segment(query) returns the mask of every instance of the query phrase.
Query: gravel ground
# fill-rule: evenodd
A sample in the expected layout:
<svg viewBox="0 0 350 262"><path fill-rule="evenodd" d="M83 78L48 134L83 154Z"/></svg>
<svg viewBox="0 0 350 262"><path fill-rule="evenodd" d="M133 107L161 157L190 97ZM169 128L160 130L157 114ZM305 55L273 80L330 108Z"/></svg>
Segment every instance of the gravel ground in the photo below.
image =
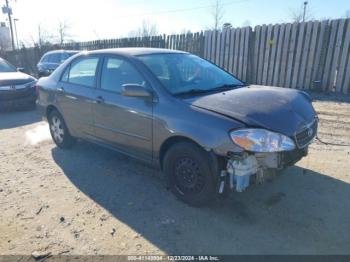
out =
<svg viewBox="0 0 350 262"><path fill-rule="evenodd" d="M245 192L232 194L228 199L212 207L199 209L189 207L175 199L173 195L165 189L161 173L139 162L112 151L80 141L72 150L64 151L57 148L50 139L47 127L36 111L0 113L0 255L18 254L25 255L35 252L50 252L54 254L102 254L227 254L350 254L350 248L350 164L350 147L328 146L316 143L311 146L309 156L293 167L289 168L271 182L262 185L252 186ZM350 100L334 97L319 97L314 104L321 118L320 136L323 140L339 143L350 143Z"/></svg>

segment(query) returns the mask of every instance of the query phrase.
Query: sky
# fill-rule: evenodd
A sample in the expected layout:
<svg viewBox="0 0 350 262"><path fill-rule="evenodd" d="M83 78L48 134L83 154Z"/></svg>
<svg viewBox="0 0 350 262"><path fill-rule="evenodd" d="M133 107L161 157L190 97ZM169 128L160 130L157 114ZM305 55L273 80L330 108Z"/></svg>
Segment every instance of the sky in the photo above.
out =
<svg viewBox="0 0 350 262"><path fill-rule="evenodd" d="M68 32L70 40L79 41L84 41L111 38L126 37L139 28L144 20L156 25L159 33L179 33L190 30L194 32L210 28L213 24L212 7L214 0L105 0L9 0L13 10L13 17L19 19L16 24L19 41L28 45L37 40L39 24L43 33L54 41L58 39L58 24L64 22L69 26ZM252 25L291 22L291 12L301 7L304 1L296 0L220 0L224 10L223 22L230 22L235 28L244 25ZM314 19L327 19L345 17L346 13L350 14L350 0L309 0L310 13ZM0 21L6 21L6 17L0 13ZM6 0L0 0L0 5L4 4Z"/></svg>

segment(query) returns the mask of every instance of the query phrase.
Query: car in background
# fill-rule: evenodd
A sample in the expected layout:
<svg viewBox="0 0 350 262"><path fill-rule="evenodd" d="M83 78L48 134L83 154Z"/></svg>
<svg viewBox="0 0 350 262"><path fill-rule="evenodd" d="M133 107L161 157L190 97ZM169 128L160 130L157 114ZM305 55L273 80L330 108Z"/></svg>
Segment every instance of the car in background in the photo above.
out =
<svg viewBox="0 0 350 262"><path fill-rule="evenodd" d="M78 53L80 51L72 50L53 50L55 51L51 51L44 54L37 65L38 75L40 77L48 76L61 64L66 60L73 55Z"/></svg>
<svg viewBox="0 0 350 262"><path fill-rule="evenodd" d="M36 103L37 95L35 87L37 80L33 77L29 75L19 71L16 67L12 65L4 59L0 58L0 110L4 110L22 108L29 108L33 109L36 107Z"/></svg>
<svg viewBox="0 0 350 262"><path fill-rule="evenodd" d="M218 193L226 195L227 189L242 193L249 185L251 180L259 183L270 177L277 171L295 163L308 154L309 145L317 135L318 117L313 107L311 97L303 91L284 88L250 85L241 81L234 76L206 60L185 52L163 49L141 48L123 48L85 52L72 57L63 64L49 77L40 79L37 84L39 93L38 103L48 120L51 134L54 141L60 148L70 148L78 138L91 141L155 164L163 170L167 179L168 186L179 199L191 205L204 205L211 201Z"/></svg>

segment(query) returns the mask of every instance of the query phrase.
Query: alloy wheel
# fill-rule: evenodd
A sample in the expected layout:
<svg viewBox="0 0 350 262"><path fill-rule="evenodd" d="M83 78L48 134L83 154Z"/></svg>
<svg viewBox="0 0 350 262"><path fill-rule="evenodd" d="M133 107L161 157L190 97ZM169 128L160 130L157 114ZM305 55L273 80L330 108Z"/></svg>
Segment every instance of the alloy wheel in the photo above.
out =
<svg viewBox="0 0 350 262"><path fill-rule="evenodd" d="M62 143L64 138L64 130L62 125L62 121L56 116L54 116L52 117L51 130L54 138L58 143Z"/></svg>

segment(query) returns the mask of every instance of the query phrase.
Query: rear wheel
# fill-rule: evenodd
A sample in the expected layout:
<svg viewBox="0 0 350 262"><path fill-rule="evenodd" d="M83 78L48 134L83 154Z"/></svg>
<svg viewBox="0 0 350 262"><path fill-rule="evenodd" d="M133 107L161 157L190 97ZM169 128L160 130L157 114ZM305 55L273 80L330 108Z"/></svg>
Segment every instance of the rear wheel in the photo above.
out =
<svg viewBox="0 0 350 262"><path fill-rule="evenodd" d="M195 144L188 142L180 142L180 143L173 145L167 152L164 158L164 171L167 176L171 191L181 200L186 203L193 206L202 206L210 204L215 197L215 181L207 152Z"/></svg>
<svg viewBox="0 0 350 262"><path fill-rule="evenodd" d="M49 119L50 132L53 139L57 146L65 149L70 148L75 144L76 140L75 138L71 136L64 121L62 116L57 112L59 111L53 110L49 115Z"/></svg>

